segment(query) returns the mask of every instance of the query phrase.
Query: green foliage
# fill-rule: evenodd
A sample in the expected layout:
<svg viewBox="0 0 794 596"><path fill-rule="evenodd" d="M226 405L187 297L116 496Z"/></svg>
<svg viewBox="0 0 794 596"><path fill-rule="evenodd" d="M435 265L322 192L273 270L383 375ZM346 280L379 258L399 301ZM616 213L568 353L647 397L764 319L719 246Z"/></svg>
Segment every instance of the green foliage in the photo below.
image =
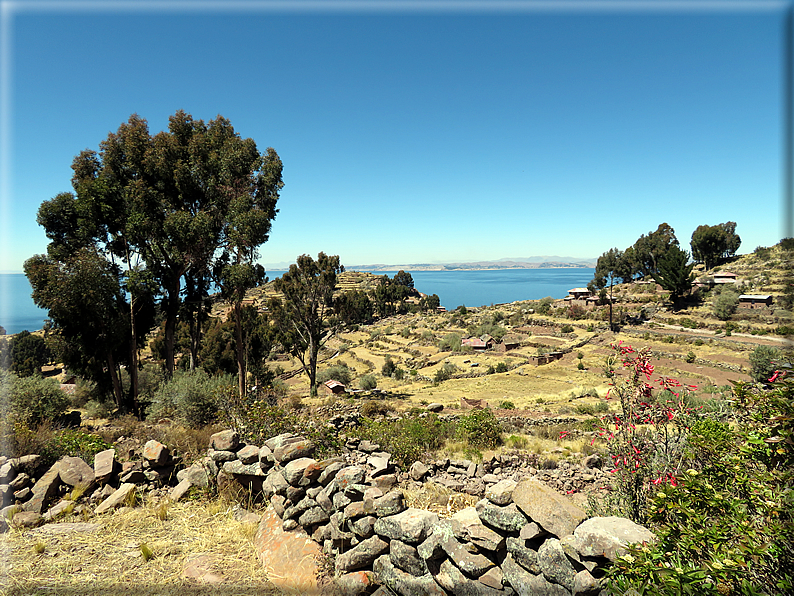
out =
<svg viewBox="0 0 794 596"><path fill-rule="evenodd" d="M24 377L18 377L12 373L0 370L0 395L7 396L7 410L4 417L7 421L14 423L21 423L31 427L36 426L46 421L52 422L65 412L69 405L68 398L55 380L36 376Z"/></svg>
<svg viewBox="0 0 794 596"><path fill-rule="evenodd" d="M474 326L470 326L466 329L470 336L481 337L484 335L491 335L495 340L499 341L506 335L507 331L505 328L491 321L487 321L479 325Z"/></svg>
<svg viewBox="0 0 794 596"><path fill-rule="evenodd" d="M176 371L171 379L159 387L153 396L151 404L147 415L149 419L154 420L161 418L168 418L176 420L188 427L197 428L214 422L217 418L221 396L225 388L236 385L234 379L231 375L218 376L212 377L202 369L197 369L193 371Z"/></svg>
<svg viewBox="0 0 794 596"><path fill-rule="evenodd" d="M739 294L731 289L723 289L715 298L712 305L714 315L721 320L728 320L736 312L739 301Z"/></svg>
<svg viewBox="0 0 794 596"><path fill-rule="evenodd" d="M11 337L10 348L11 368L18 376L29 376L40 371L41 366L45 365L51 360L52 356L44 338L38 335L34 335L27 331L23 331Z"/></svg>
<svg viewBox="0 0 794 596"><path fill-rule="evenodd" d="M497 373L501 373L508 372L508 367L506 363L504 362L500 362L496 364L495 372Z"/></svg>
<svg viewBox="0 0 794 596"><path fill-rule="evenodd" d="M465 305L460 305L457 310L460 315L462 316L466 316L468 313L468 311Z"/></svg>
<svg viewBox="0 0 794 596"><path fill-rule="evenodd" d="M695 362L696 358L696 354L692 351L689 351L685 357L685 361L690 364Z"/></svg>
<svg viewBox="0 0 794 596"><path fill-rule="evenodd" d="M453 374L457 371L457 367L453 363L446 362L442 367L437 370L434 376L434 382L437 384L447 380L451 378Z"/></svg>
<svg viewBox="0 0 794 596"><path fill-rule="evenodd" d="M574 330L573 326L570 325L570 324L566 324L561 327L561 333L572 333Z"/></svg>
<svg viewBox="0 0 794 596"><path fill-rule="evenodd" d="M359 379L359 388L366 390L371 390L377 388L377 378L372 374L366 374Z"/></svg>
<svg viewBox="0 0 794 596"><path fill-rule="evenodd" d="M381 369L381 374L385 377L390 377L396 372L397 366L392 359L391 356L387 355L384 363Z"/></svg>
<svg viewBox="0 0 794 596"><path fill-rule="evenodd" d="M48 462L53 463L63 456L79 457L91 466L96 454L112 447L112 445L97 435L74 429L66 429L53 434L51 439L43 449L41 455Z"/></svg>
<svg viewBox="0 0 794 596"><path fill-rule="evenodd" d="M756 256L758 256L760 260L764 261L768 261L772 256L772 252L771 248L759 246L753 251Z"/></svg>
<svg viewBox="0 0 794 596"><path fill-rule="evenodd" d="M497 447L502 444L501 428L499 424L498 420L491 410L486 408L484 409L473 410L470 415L463 416L459 419L456 428L456 435L458 439L464 441L471 447L478 449L492 449Z"/></svg>
<svg viewBox="0 0 794 596"><path fill-rule="evenodd" d="M372 420L364 419L362 426L356 431L358 436L379 443L382 449L392 454L395 460L406 470L414 461L420 461L430 453L439 449L444 445L444 440L452 435L453 429L450 423L442 422L435 413L424 417L414 416L408 416L398 420Z"/></svg>
<svg viewBox="0 0 794 596"><path fill-rule="evenodd" d="M494 374L496 371L493 365L489 365L487 369L486 370L486 374L491 375L489 374Z"/></svg>
<svg viewBox="0 0 794 596"><path fill-rule="evenodd" d="M372 320L374 313L374 306L367 293L360 290L344 291L334 299L334 310L337 315L344 324L349 327L359 324L367 323Z"/></svg>
<svg viewBox="0 0 794 596"><path fill-rule="evenodd" d="M582 361L579 361L577 364L577 369L580 370L585 370L586 367L585 366Z"/></svg>
<svg viewBox="0 0 794 596"><path fill-rule="evenodd" d="M691 289L694 281L694 275L692 271L695 263L689 263L690 254L680 249L677 244L669 247L657 262L657 271L653 273L654 280L670 293L671 300L675 302L685 293Z"/></svg>
<svg viewBox="0 0 794 596"><path fill-rule="evenodd" d="M347 385L351 384L352 377L350 369L345 364L341 364L329 367L322 370L317 373L317 383L322 384L330 380L335 380Z"/></svg>
<svg viewBox="0 0 794 596"><path fill-rule="evenodd" d="M367 400L362 404L360 409L361 415L367 418L373 418L379 416L383 416L395 410L395 407L391 404L382 400Z"/></svg>
<svg viewBox="0 0 794 596"><path fill-rule="evenodd" d="M511 401L507 400L504 400L499 403L499 408L504 409L514 409L516 408L515 404Z"/></svg>
<svg viewBox="0 0 794 596"><path fill-rule="evenodd" d="M551 306L554 303L554 299L551 297L544 297L539 301L535 307L536 312L542 315L546 315L549 313Z"/></svg>
<svg viewBox="0 0 794 596"><path fill-rule="evenodd" d="M682 327L692 329L696 329L698 328L698 324L693 320L689 318L682 318L678 323Z"/></svg>
<svg viewBox="0 0 794 596"><path fill-rule="evenodd" d="M461 336L456 333L451 333L446 335L439 341L438 346L439 350L444 351L460 351L461 347Z"/></svg>
<svg viewBox="0 0 794 596"><path fill-rule="evenodd" d="M749 359L751 366L751 376L754 381L761 383L766 383L780 365L783 355L781 351L770 346L757 346L750 355Z"/></svg>
<svg viewBox="0 0 794 596"><path fill-rule="evenodd" d="M414 282L412 277L410 273L403 270L399 270L394 276L392 281L395 284L403 286L412 290L414 289Z"/></svg>
<svg viewBox="0 0 794 596"><path fill-rule="evenodd" d="M578 414L587 415L595 415L599 413L605 413L609 411L609 407L606 401L599 401L594 404L578 404L575 406L575 410Z"/></svg>
<svg viewBox="0 0 794 596"><path fill-rule="evenodd" d="M707 270L713 268L720 260L734 255L741 244L741 239L735 232L736 222L727 222L713 226L700 225L693 233L690 245L692 250L692 257L698 262L702 262Z"/></svg>

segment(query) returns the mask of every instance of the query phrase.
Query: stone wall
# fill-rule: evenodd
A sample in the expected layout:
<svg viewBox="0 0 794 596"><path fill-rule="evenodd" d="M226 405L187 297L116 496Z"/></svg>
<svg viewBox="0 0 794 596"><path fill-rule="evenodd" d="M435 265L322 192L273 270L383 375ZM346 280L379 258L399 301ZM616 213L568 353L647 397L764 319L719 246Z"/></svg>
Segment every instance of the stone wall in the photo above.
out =
<svg viewBox="0 0 794 596"><path fill-rule="evenodd" d="M262 493L270 502L285 531L306 532L334 561L335 582L339 593L349 595L370 594L507 595L511 594L592 595L601 593L602 568L610 564L627 544L653 540L651 532L621 517L588 518L585 512L536 477L500 477L482 468L483 498L473 507L464 508L445 519L430 511L408 507L397 480L420 482L442 469L444 474L462 474L476 479L478 464L444 460L440 465L415 463L408 472L400 472L378 446L362 440L347 456L315 460L313 444L302 437L286 433L270 439L262 446L244 445L233 430L214 434L207 457L184 472L180 486L190 486L189 475L203 473L217 478L220 488L236 483Z"/></svg>

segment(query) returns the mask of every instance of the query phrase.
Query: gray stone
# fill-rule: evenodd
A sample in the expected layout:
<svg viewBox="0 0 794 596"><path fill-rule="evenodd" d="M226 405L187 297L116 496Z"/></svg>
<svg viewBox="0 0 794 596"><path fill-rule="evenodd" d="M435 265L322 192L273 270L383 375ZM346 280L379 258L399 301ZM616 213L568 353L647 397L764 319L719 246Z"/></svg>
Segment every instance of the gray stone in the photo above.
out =
<svg viewBox="0 0 794 596"><path fill-rule="evenodd" d="M415 576L421 576L428 572L424 559L420 558L415 547L407 544L398 540L392 540L389 544L389 555L393 564L400 569Z"/></svg>
<svg viewBox="0 0 794 596"><path fill-rule="evenodd" d="M363 467L357 466L349 466L338 471L334 479L338 489L343 491L351 485L363 482L366 475L366 471Z"/></svg>
<svg viewBox="0 0 794 596"><path fill-rule="evenodd" d="M287 443L278 447L273 451L274 457L277 462L283 465L298 459L309 458L314 454L315 446L311 441L305 440L300 440L295 442Z"/></svg>
<svg viewBox="0 0 794 596"><path fill-rule="evenodd" d="M316 460L308 457L302 457L289 461L282 469L283 476L288 483L293 486L297 486L302 478L305 470L312 464L316 463Z"/></svg>
<svg viewBox="0 0 794 596"><path fill-rule="evenodd" d="M266 496L271 496L274 494L284 495L289 485L281 472L281 469L272 468L269 472L263 484L263 491Z"/></svg>
<svg viewBox="0 0 794 596"><path fill-rule="evenodd" d="M401 596L447 596L446 592L440 587L429 573L422 576L416 577L397 568L393 565L388 555L384 555L377 558L373 565L373 570L382 583L391 591Z"/></svg>
<svg viewBox="0 0 794 596"><path fill-rule="evenodd" d="M389 549L389 544L377 536L374 536L362 541L356 546L348 551L337 556L335 565L336 571L338 574L368 567L372 564L374 560Z"/></svg>
<svg viewBox="0 0 794 596"><path fill-rule="evenodd" d="M548 534L539 526L534 522L530 522L523 526L520 531L519 538L523 540L531 540L536 538Z"/></svg>
<svg viewBox="0 0 794 596"><path fill-rule="evenodd" d="M493 567L478 578L478 581L491 588L502 591L504 588L503 581L504 577L503 573L499 567Z"/></svg>
<svg viewBox="0 0 794 596"><path fill-rule="evenodd" d="M527 571L513 560L512 555L508 554L505 558L501 566L503 572L506 579L514 590L521 596L570 596L570 593L561 586L549 583L542 575L536 575Z"/></svg>
<svg viewBox="0 0 794 596"><path fill-rule="evenodd" d="M571 534L578 525L587 518L586 513L567 499L544 484L534 479L528 479L519 483L514 490L512 495L513 501L531 520L537 523L548 532L560 538Z"/></svg>
<svg viewBox="0 0 794 596"><path fill-rule="evenodd" d="M573 584L572 596L597 596L600 592L601 587L599 581L592 576L590 572L586 570L582 570L576 574Z"/></svg>
<svg viewBox="0 0 794 596"><path fill-rule="evenodd" d="M24 505L24 510L35 512L40 514L45 511L50 500L57 494L60 483L59 468L58 461L35 483L32 490L33 496Z"/></svg>
<svg viewBox="0 0 794 596"><path fill-rule="evenodd" d="M433 402L435 403L428 404L426 407L427 411L435 413L441 412L444 408L443 404Z"/></svg>
<svg viewBox="0 0 794 596"><path fill-rule="evenodd" d="M43 521L42 515L40 513L33 511L19 511L11 518L10 525L16 528L33 528L41 524Z"/></svg>
<svg viewBox="0 0 794 596"><path fill-rule="evenodd" d="M263 445L259 450L259 462L261 467L266 470L273 466L275 462L275 459L272 451L267 445Z"/></svg>
<svg viewBox="0 0 794 596"><path fill-rule="evenodd" d="M475 508L481 520L486 524L494 528L508 532L519 532L523 526L527 524L529 520L526 517L517 507L514 502L506 506L499 506L492 503L487 499L483 499L476 504Z"/></svg>
<svg viewBox="0 0 794 596"><path fill-rule="evenodd" d="M237 455L235 451L220 450L208 449L208 455L214 462L218 463L222 463L229 462L237 460Z"/></svg>
<svg viewBox="0 0 794 596"><path fill-rule="evenodd" d="M124 483L97 507L94 513L97 515L101 514L123 505L131 493L133 493L136 487L135 484L129 483Z"/></svg>
<svg viewBox="0 0 794 596"><path fill-rule="evenodd" d="M440 545L457 567L469 576L474 578L478 577L495 564L489 559L481 554L470 552L466 546L455 539L452 529L452 524L447 520L443 520L434 526L433 533L438 534Z"/></svg>
<svg viewBox="0 0 794 596"><path fill-rule="evenodd" d="M406 510L403 493L399 490L395 490L373 500L374 514L378 517L383 517L392 516Z"/></svg>
<svg viewBox="0 0 794 596"><path fill-rule="evenodd" d="M342 510L353 501L342 492L338 492L333 495L332 501L334 508L338 510Z"/></svg>
<svg viewBox="0 0 794 596"><path fill-rule="evenodd" d="M374 529L376 533L389 539L402 541L411 544L417 544L424 541L431 532L433 527L439 520L438 515L429 511L415 508L408 508L398 514L380 518L375 522Z"/></svg>
<svg viewBox="0 0 794 596"><path fill-rule="evenodd" d="M270 499L270 504L278 517L283 518L285 512L286 506L286 498L282 495L275 494Z"/></svg>
<svg viewBox="0 0 794 596"><path fill-rule="evenodd" d="M303 440L303 438L296 434L287 432L276 436L269 439L264 442L264 445L268 447L271 451L275 452L276 449L291 442L297 442Z"/></svg>
<svg viewBox="0 0 794 596"><path fill-rule="evenodd" d="M335 579L335 586L339 596L363 596L367 594L378 584L375 575L372 571L361 570L345 574Z"/></svg>
<svg viewBox="0 0 794 596"><path fill-rule="evenodd" d="M176 502L180 500L185 496L186 496L192 486L193 486L189 479L184 479L178 484L170 490L169 495L169 500Z"/></svg>
<svg viewBox="0 0 794 596"><path fill-rule="evenodd" d="M425 561L434 560L442 559L445 555L445 552L441 545L441 539L438 534L432 533L425 541L418 545L417 552Z"/></svg>
<svg viewBox="0 0 794 596"><path fill-rule="evenodd" d="M609 559L614 562L618 556L625 554L627 545L654 541L655 537L651 531L625 518L610 516L612 517L597 517L591 518L584 522L575 529L574 536L578 552L584 557L592 558L596 557Z"/></svg>
<svg viewBox="0 0 794 596"><path fill-rule="evenodd" d="M220 451L236 451L240 445L239 434L233 430L226 430L213 434L210 438L210 447L215 450Z"/></svg>
<svg viewBox="0 0 794 596"><path fill-rule="evenodd" d="M227 461L223 463L222 469L224 473L235 476L255 476L264 477L265 473L261 468L258 463L255 463L246 465L239 460L235 460L231 461Z"/></svg>
<svg viewBox="0 0 794 596"><path fill-rule="evenodd" d="M437 583L442 587L455 596L503 596L504 592L500 589L495 589L475 580L467 578L461 571L457 569L453 563L448 560L444 560L441 564L438 572L434 577Z"/></svg>
<svg viewBox="0 0 794 596"><path fill-rule="evenodd" d="M341 461L336 461L324 469L317 480L319 484L323 486L327 486L334 479L338 472L345 467L345 463Z"/></svg>
<svg viewBox="0 0 794 596"><path fill-rule="evenodd" d="M574 580L576 573L571 562L565 554L559 540L552 538L545 540L538 550L538 563L544 576L553 582L564 586L567 590L572 591Z"/></svg>
<svg viewBox="0 0 794 596"><path fill-rule="evenodd" d="M540 574L542 571L538 559L538 553L526 546L525 541L519 538L509 537L506 540L507 551L512 554L514 560L525 569L534 574Z"/></svg>
<svg viewBox="0 0 794 596"><path fill-rule="evenodd" d="M313 507L313 508L306 510L300 517L298 521L301 526L306 527L313 525L327 523L330 519L329 514L321 507Z"/></svg>
<svg viewBox="0 0 794 596"><path fill-rule="evenodd" d="M107 482L110 478L117 470L118 464L115 458L116 454L115 449L109 448L96 454L94 458L94 474L97 481L102 483Z"/></svg>
<svg viewBox="0 0 794 596"><path fill-rule="evenodd" d="M376 443L372 443L371 441L365 439L359 442L358 449L366 453L371 453L376 451L380 449L380 445Z"/></svg>
<svg viewBox="0 0 794 596"><path fill-rule="evenodd" d="M350 521L348 524L352 532L361 539L365 539L370 537L375 533L374 528L377 519L373 516L366 516Z"/></svg>
<svg viewBox="0 0 794 596"><path fill-rule="evenodd" d="M155 440L150 440L144 445L143 454L144 460L148 462L151 467L162 467L167 465L170 463L171 457L169 449L161 443Z"/></svg>
<svg viewBox="0 0 794 596"><path fill-rule="evenodd" d="M488 500L497 505L502 506L508 505L512 500L512 494L517 484L514 480L506 479L500 481L486 489L485 496Z"/></svg>
<svg viewBox="0 0 794 596"><path fill-rule="evenodd" d="M209 475L207 469L202 461L194 462L189 468L186 468L184 478L190 481L190 483L194 486L205 488L209 487Z"/></svg>
<svg viewBox="0 0 794 596"><path fill-rule="evenodd" d="M260 450L258 446L252 445L246 445L237 452L237 456L240 461L245 465L247 465L259 462L259 456Z"/></svg>
<svg viewBox="0 0 794 596"><path fill-rule="evenodd" d="M31 479L29 475L25 473L20 473L10 482L8 486L12 491L16 491L26 487L31 483Z"/></svg>
<svg viewBox="0 0 794 596"><path fill-rule="evenodd" d="M16 471L13 461L7 461L0 466L0 484L4 484L8 483L15 477Z"/></svg>
<svg viewBox="0 0 794 596"><path fill-rule="evenodd" d="M298 522L294 519L285 519L282 524L282 531L289 532L298 528Z"/></svg>
<svg viewBox="0 0 794 596"><path fill-rule="evenodd" d="M409 470L409 474L412 479L416 481L422 481L425 476L429 473L429 469L427 465L419 461L415 461L411 466Z"/></svg>
<svg viewBox="0 0 794 596"><path fill-rule="evenodd" d="M372 469L370 472L370 477L374 478L387 472L389 468L389 458L387 458L372 454L367 459L367 463Z"/></svg>
<svg viewBox="0 0 794 596"><path fill-rule="evenodd" d="M282 516L285 519L297 518L299 516L304 512L317 506L315 501L308 498L304 498L298 502L286 508Z"/></svg>
<svg viewBox="0 0 794 596"><path fill-rule="evenodd" d="M489 528L482 523L474 507L467 507L455 513L451 518L452 528L454 535L461 540L470 542L479 548L489 551L496 551L503 547L505 539L502 535Z"/></svg>
<svg viewBox="0 0 794 596"><path fill-rule="evenodd" d="M64 456L58 461L59 475L62 482L72 487L81 486L87 489L94 485L95 480L95 476L93 468L84 462L81 458L77 457Z"/></svg>

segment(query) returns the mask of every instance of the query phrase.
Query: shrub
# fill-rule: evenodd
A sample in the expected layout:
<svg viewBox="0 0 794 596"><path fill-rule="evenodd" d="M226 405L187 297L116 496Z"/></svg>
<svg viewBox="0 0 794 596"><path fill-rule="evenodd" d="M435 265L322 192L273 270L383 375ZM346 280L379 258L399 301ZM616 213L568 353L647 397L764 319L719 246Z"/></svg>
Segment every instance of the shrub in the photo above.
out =
<svg viewBox="0 0 794 596"><path fill-rule="evenodd" d="M68 398L55 380L36 376L20 377L8 372L0 370L0 395L7 395L9 408L7 419L11 422L19 422L31 427L38 425L46 421L54 421L65 412L69 404Z"/></svg>
<svg viewBox="0 0 794 596"><path fill-rule="evenodd" d="M362 416L369 418L373 418L377 416L382 416L394 411L395 409L393 405L381 400L367 400L362 405L360 409Z"/></svg>
<svg viewBox="0 0 794 596"><path fill-rule="evenodd" d="M498 373L503 373L508 371L508 367L506 363L504 362L500 362L496 365L495 372Z"/></svg>
<svg viewBox="0 0 794 596"><path fill-rule="evenodd" d="M561 329L561 333L571 333L575 330L574 329L571 325L567 324L563 325Z"/></svg>
<svg viewBox="0 0 794 596"><path fill-rule="evenodd" d="M498 446L502 443L501 428L497 419L491 410L487 409L481 409L477 410L473 410L471 414L461 417L458 422L456 428L456 434L459 440L465 441L467 445L476 449L492 449Z"/></svg>
<svg viewBox="0 0 794 596"><path fill-rule="evenodd" d="M407 372L403 369L398 367L399 368L396 368L393 375L396 380L400 381L404 379Z"/></svg>
<svg viewBox="0 0 794 596"><path fill-rule="evenodd" d="M688 363L694 363L696 359L696 355L693 351L689 351L685 357L685 361Z"/></svg>
<svg viewBox="0 0 794 596"><path fill-rule="evenodd" d="M511 401L507 400L504 400L499 403L499 408L504 409L514 409L516 408L515 404Z"/></svg>
<svg viewBox="0 0 794 596"><path fill-rule="evenodd" d="M380 420L376 421L365 419L360 427L356 431L359 437L368 439L378 443L382 449L392 454L395 460L405 469L414 462L419 460L442 447L446 438L452 435L452 429L450 423L442 422L435 413L424 417L410 416L397 420Z"/></svg>
<svg viewBox="0 0 794 596"><path fill-rule="evenodd" d="M535 309L538 314L544 315L548 314L552 304L554 303L554 299L550 297L545 297L538 302Z"/></svg>
<svg viewBox="0 0 794 596"><path fill-rule="evenodd" d="M364 390L371 390L377 388L377 381L376 377L372 374L366 374L359 379L359 387Z"/></svg>
<svg viewBox="0 0 794 596"><path fill-rule="evenodd" d="M381 374L385 377L391 377L394 373L398 366L393 362L392 357L387 355L384 363L381 369Z"/></svg>
<svg viewBox="0 0 794 596"><path fill-rule="evenodd" d="M67 429L55 433L40 453L49 466L63 456L79 457L84 460L87 464L92 465L96 454L113 446L97 435L74 429Z"/></svg>
<svg viewBox="0 0 794 596"><path fill-rule="evenodd" d="M582 361L580 360L577 365L577 369L580 370L585 370L585 367Z"/></svg>
<svg viewBox="0 0 794 596"><path fill-rule="evenodd" d="M712 304L713 313L719 319L724 321L729 319L737 310L740 295L731 289L723 289L715 299Z"/></svg>
<svg viewBox="0 0 794 596"><path fill-rule="evenodd" d="M679 321L680 325L685 328L695 329L699 328L696 322L689 318L684 318Z"/></svg>
<svg viewBox="0 0 794 596"><path fill-rule="evenodd" d="M783 356L781 351L775 348L768 346L757 346L750 355L749 359L751 366L751 378L757 382L765 383L771 378L779 363Z"/></svg>
<svg viewBox="0 0 794 596"><path fill-rule="evenodd" d="M496 372L494 366L490 364L486 370L486 374L491 375L489 374L493 374Z"/></svg>
<svg viewBox="0 0 794 596"><path fill-rule="evenodd" d="M441 368L437 370L434 376L434 382L438 384L451 378L453 374L457 371L457 367L453 363L446 362Z"/></svg>
<svg viewBox="0 0 794 596"><path fill-rule="evenodd" d="M439 341L438 346L439 350L444 351L460 351L461 347L461 335L454 333L450 333L443 338Z"/></svg>
<svg viewBox="0 0 794 596"><path fill-rule="evenodd" d="M351 373L349 368L343 364L332 366L317 372L316 381L319 386L329 380L335 380L346 385L351 384Z"/></svg>
<svg viewBox="0 0 794 596"><path fill-rule="evenodd" d="M152 397L152 402L148 412L148 419L169 418L174 419L187 426L193 428L201 427L214 421L218 415L219 407L219 398L224 388L229 386L236 387L236 381L233 375L210 376L202 369L197 369L193 371L176 371L171 379L159 387Z"/></svg>
<svg viewBox="0 0 794 596"><path fill-rule="evenodd" d="M526 436L518 435L512 435L507 439L507 443L510 448L519 450L528 448L529 441Z"/></svg>

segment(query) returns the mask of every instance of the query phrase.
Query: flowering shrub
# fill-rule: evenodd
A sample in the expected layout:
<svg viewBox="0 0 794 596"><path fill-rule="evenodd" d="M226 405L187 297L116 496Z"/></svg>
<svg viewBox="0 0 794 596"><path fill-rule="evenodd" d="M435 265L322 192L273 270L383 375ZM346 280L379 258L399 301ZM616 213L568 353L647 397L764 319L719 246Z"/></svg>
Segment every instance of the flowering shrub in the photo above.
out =
<svg viewBox="0 0 794 596"><path fill-rule="evenodd" d="M648 495L647 522L658 538L656 543L631 550L607 573L611 593L623 594L631 587L643 594L695 594L699 595L758 594L794 594L794 451L794 380L776 373L770 377L771 390L753 390L747 385L735 382L734 395L737 404L738 424L734 426L704 418L695 419L685 434L686 443L678 471L672 472L668 482L660 482Z"/></svg>

